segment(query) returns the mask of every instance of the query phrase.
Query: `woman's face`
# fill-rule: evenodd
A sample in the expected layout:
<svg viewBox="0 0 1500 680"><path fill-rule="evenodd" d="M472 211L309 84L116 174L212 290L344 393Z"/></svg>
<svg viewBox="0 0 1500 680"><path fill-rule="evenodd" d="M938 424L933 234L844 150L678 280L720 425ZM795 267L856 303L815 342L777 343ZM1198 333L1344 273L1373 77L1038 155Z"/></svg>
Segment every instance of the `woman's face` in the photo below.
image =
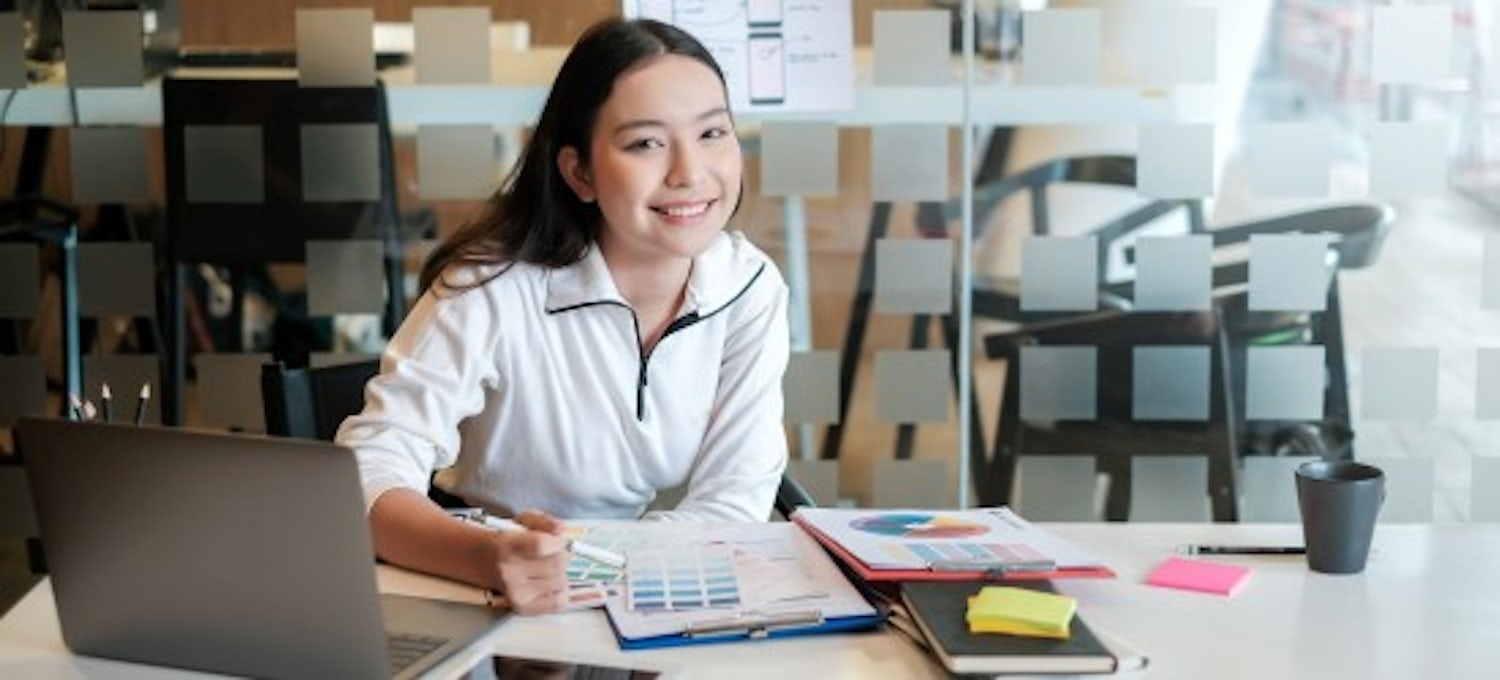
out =
<svg viewBox="0 0 1500 680"><path fill-rule="evenodd" d="M581 200L597 202L605 220L599 237L601 249L612 264L647 264L691 258L704 251L735 210L741 188L742 158L721 80L709 67L692 58L667 53L644 62L619 76L597 117L586 162L572 146L559 152L559 166L570 186Z"/></svg>

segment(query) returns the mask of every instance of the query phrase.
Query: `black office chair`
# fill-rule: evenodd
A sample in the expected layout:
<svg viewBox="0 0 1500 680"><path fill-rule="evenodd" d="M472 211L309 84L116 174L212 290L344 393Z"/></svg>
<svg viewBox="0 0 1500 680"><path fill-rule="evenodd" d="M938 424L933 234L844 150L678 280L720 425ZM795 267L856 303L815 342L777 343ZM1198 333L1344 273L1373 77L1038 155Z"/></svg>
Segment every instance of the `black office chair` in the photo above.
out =
<svg viewBox="0 0 1500 680"><path fill-rule="evenodd" d="M381 242L385 277L384 330L392 333L405 313L399 211L396 199L392 140L383 86L379 82L369 87L302 87L295 78L251 79L167 78L162 83L164 154L167 185L166 241L160 251L167 259L165 361L162 402L164 423L181 424L189 350L187 335L187 265L217 264L229 268L232 290L228 351L238 351L246 287L252 272L268 263L303 262L307 241L361 239ZM303 194L303 125L374 125L377 194L367 200L306 200ZM261 141L263 200L249 200L227 194L189 201L187 159L189 128L208 130L226 126L257 129ZM292 363L304 363L307 357L290 356Z"/></svg>
<svg viewBox="0 0 1500 680"><path fill-rule="evenodd" d="M363 389L366 383L380 371L378 359L316 368L290 369L279 363L264 364L261 378L266 429L272 435L332 440L343 420L363 408ZM797 507L816 505L810 494L790 475L782 475L774 506L779 514L788 518ZM443 507L466 507L467 502L430 484L429 496Z"/></svg>

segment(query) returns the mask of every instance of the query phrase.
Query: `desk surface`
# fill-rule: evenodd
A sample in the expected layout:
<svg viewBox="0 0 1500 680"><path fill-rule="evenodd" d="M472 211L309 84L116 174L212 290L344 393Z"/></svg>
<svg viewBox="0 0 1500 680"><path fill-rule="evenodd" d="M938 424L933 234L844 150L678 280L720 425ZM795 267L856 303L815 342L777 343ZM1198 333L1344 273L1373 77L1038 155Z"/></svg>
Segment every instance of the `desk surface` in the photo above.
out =
<svg viewBox="0 0 1500 680"><path fill-rule="evenodd" d="M1327 576L1309 572L1300 556L1216 558L1253 567L1255 576L1234 599L1147 587L1140 583L1155 563L1181 543L1295 544L1301 532L1292 525L1243 525L1059 524L1048 528L1102 556L1120 575L1113 581L1063 581L1062 590L1078 598L1082 617L1148 653L1150 678L1494 678L1500 659L1500 524L1380 526L1366 573L1353 576ZM941 677L940 669L907 639L891 631L630 652L619 652L602 613L596 611L511 620L440 671L455 674L486 650L664 667L688 677L723 678L811 677L830 678ZM0 678L87 677L93 678L194 677L152 668L70 656L62 646L49 584L45 580L0 621ZM460 599L478 599L473 589L383 567L380 586L386 591Z"/></svg>

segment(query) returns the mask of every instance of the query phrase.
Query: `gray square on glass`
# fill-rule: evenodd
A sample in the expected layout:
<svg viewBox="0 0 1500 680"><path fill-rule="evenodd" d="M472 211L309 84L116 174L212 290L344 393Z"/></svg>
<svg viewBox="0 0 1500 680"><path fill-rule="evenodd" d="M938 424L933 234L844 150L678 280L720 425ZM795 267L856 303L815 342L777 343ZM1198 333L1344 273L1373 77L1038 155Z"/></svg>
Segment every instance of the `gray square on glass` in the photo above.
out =
<svg viewBox="0 0 1500 680"><path fill-rule="evenodd" d="M19 319L35 317L40 310L41 286L39 257L40 252L37 246L29 243L0 244L0 319Z"/></svg>
<svg viewBox="0 0 1500 680"><path fill-rule="evenodd" d="M308 240L306 247L307 294L308 314L323 315L365 313L380 313L383 309L386 292L382 242L373 240L352 240L338 241Z"/></svg>
<svg viewBox="0 0 1500 680"><path fill-rule="evenodd" d="M1329 240L1326 234L1261 234L1250 237L1250 284L1248 308L1254 311L1320 311L1325 309L1329 273L1327 261Z"/></svg>
<svg viewBox="0 0 1500 680"><path fill-rule="evenodd" d="M422 198L430 200L455 199L459 200L482 199L492 193L499 181L499 165L497 155L497 140L494 129L488 125L423 125L418 127L417 150L418 191Z"/></svg>
<svg viewBox="0 0 1500 680"><path fill-rule="evenodd" d="M491 11L489 7L417 7L412 10L414 38L416 80L417 84L488 84L491 78L490 37Z"/></svg>
<svg viewBox="0 0 1500 680"><path fill-rule="evenodd" d="M1477 349L1476 394L1476 417L1480 420L1500 420L1500 348L1486 347Z"/></svg>
<svg viewBox="0 0 1500 680"><path fill-rule="evenodd" d="M839 460L788 460L786 474L801 485L818 505L832 506L839 500Z"/></svg>
<svg viewBox="0 0 1500 680"><path fill-rule="evenodd" d="M152 245L148 243L122 242L79 243L77 255L79 312L81 316L91 318L120 316L150 318L155 317L155 266Z"/></svg>
<svg viewBox="0 0 1500 680"><path fill-rule="evenodd" d="M1132 8L1138 19L1128 24L1137 31L1135 45L1139 60L1139 84L1151 87L1168 87L1185 84L1209 84L1214 82L1218 63L1216 36L1218 20L1215 10L1210 7L1169 7L1165 8Z"/></svg>
<svg viewBox="0 0 1500 680"><path fill-rule="evenodd" d="M1254 195L1268 197L1327 197L1330 191L1330 166L1333 149L1333 130L1328 124L1321 122L1303 123L1262 123L1252 127L1250 149L1251 171L1251 183Z"/></svg>
<svg viewBox="0 0 1500 680"><path fill-rule="evenodd" d="M262 365L273 360L271 355L259 353L200 353L195 358L197 377L200 425L235 428L253 432L265 432L265 427L260 378Z"/></svg>
<svg viewBox="0 0 1500 680"><path fill-rule="evenodd" d="M1131 458L1131 487L1129 517L1131 521L1146 522L1205 522L1212 519L1208 495L1208 460L1206 456L1173 455L1169 456L1135 456Z"/></svg>
<svg viewBox="0 0 1500 680"><path fill-rule="evenodd" d="M1369 124L1369 195L1382 198L1395 198L1444 195L1448 188L1449 145L1449 126L1447 122L1382 122Z"/></svg>
<svg viewBox="0 0 1500 680"><path fill-rule="evenodd" d="M1134 298L1136 309L1143 311L1207 311L1211 302L1211 238L1204 235L1171 237L1143 237L1137 240L1136 279Z"/></svg>
<svg viewBox="0 0 1500 680"><path fill-rule="evenodd" d="M1500 522L1500 494L1492 491L1500 488L1500 458L1492 455L1476 455L1472 459L1471 493L1471 505L1470 522ZM1485 490L1477 494L1472 490Z"/></svg>
<svg viewBox="0 0 1500 680"><path fill-rule="evenodd" d="M1102 58L1102 12L1096 8L1080 9L1055 9L1024 12L1022 29L1025 36L1022 46L1023 80L1027 85L1070 86L1098 84Z"/></svg>
<svg viewBox="0 0 1500 680"><path fill-rule="evenodd" d="M766 122L762 128L761 145L761 193L765 196L837 196L839 185L839 133L837 124L832 122Z"/></svg>
<svg viewBox="0 0 1500 680"><path fill-rule="evenodd" d="M1067 237L1047 236L1030 236L1022 243L1021 274L1021 308L1025 311L1095 311L1098 305L1098 273L1097 242L1094 237L1071 236Z"/></svg>
<svg viewBox="0 0 1500 680"><path fill-rule="evenodd" d="M1321 346L1301 346L1297 347L1249 347L1246 351L1246 417L1251 420L1321 420L1324 414L1325 364L1325 348Z"/></svg>
<svg viewBox="0 0 1500 680"><path fill-rule="evenodd" d="M875 467L872 494L872 506L884 508L922 508L933 509L954 507L953 495L948 482L948 470L946 462L926 460L879 461Z"/></svg>
<svg viewBox="0 0 1500 680"><path fill-rule="evenodd" d="M375 81L374 32L374 13L372 8L308 9L298 8L295 13L297 61L300 85L307 87L357 87L373 85Z"/></svg>
<svg viewBox="0 0 1500 680"><path fill-rule="evenodd" d="M30 415L46 415L46 394L47 388L44 358L38 354L17 356L0 356L0 385L0 428L11 428L19 417Z"/></svg>
<svg viewBox="0 0 1500 680"><path fill-rule="evenodd" d="M73 200L78 203L137 203L149 200L149 191L145 129L135 127L75 127L70 130L70 160Z"/></svg>
<svg viewBox="0 0 1500 680"><path fill-rule="evenodd" d="M894 423L943 422L949 419L950 384L949 379L951 365L949 352L945 350L913 350L909 351L882 351L876 353L876 413L878 422Z"/></svg>
<svg viewBox="0 0 1500 680"><path fill-rule="evenodd" d="M785 401L784 420L790 423L839 423L839 355L836 351L819 350L792 352L782 382Z"/></svg>
<svg viewBox="0 0 1500 680"><path fill-rule="evenodd" d="M873 41L874 58L873 77L874 83L879 86L925 86L946 84L951 78L949 72L950 64L949 35L951 23L951 12L945 10L878 10L874 12Z"/></svg>
<svg viewBox="0 0 1500 680"><path fill-rule="evenodd" d="M1022 453L1017 462L1016 490L1014 495L1018 512L1031 521L1099 521L1095 501L1098 480L1095 459L1093 455L1026 455Z"/></svg>
<svg viewBox="0 0 1500 680"><path fill-rule="evenodd" d="M0 16L0 45L6 46L0 49L0 89L19 89L25 87L27 83L23 49L24 35L20 14L13 12L2 12Z"/></svg>
<svg viewBox="0 0 1500 680"><path fill-rule="evenodd" d="M947 314L952 310L953 258L953 243L946 239L885 239L877 240L876 264L875 311L882 314L928 313L935 314Z"/></svg>
<svg viewBox="0 0 1500 680"><path fill-rule="evenodd" d="M1361 384L1362 417L1374 420L1397 420L1430 421L1436 417L1438 369L1438 351L1434 348L1367 348L1364 352L1360 375Z"/></svg>
<svg viewBox="0 0 1500 680"><path fill-rule="evenodd" d="M1097 349L1091 346L1068 347L1026 346L1020 350L1020 417L1026 421L1093 420L1097 417Z"/></svg>
<svg viewBox="0 0 1500 680"><path fill-rule="evenodd" d="M1214 127L1208 124L1159 124L1140 126L1137 189L1142 196L1165 199L1205 198L1214 194Z"/></svg>
<svg viewBox="0 0 1500 680"><path fill-rule="evenodd" d="M142 17L139 11L67 11L63 12L63 36L68 84L72 87L139 87L144 81L144 65L142 53L143 37Z"/></svg>
<svg viewBox="0 0 1500 680"><path fill-rule="evenodd" d="M1442 5L1416 6L1372 6L1373 14L1369 38L1371 45L1370 78L1376 83L1435 84L1452 76L1451 53L1452 49L1453 7Z"/></svg>
<svg viewBox="0 0 1500 680"><path fill-rule="evenodd" d="M380 164L377 125L368 123L348 123L344 124L307 124L301 126L301 148L303 197L306 202L375 201L380 198Z"/></svg>
<svg viewBox="0 0 1500 680"><path fill-rule="evenodd" d="M100 398L103 384L107 382L111 388L114 403L112 408L114 421L132 422L140 402L139 396L143 385L150 384L150 397L145 403L145 422L149 424L160 424L160 407L162 396L159 374L159 358L154 355L120 354L103 355L84 355L82 359L83 383L86 397L102 409Z"/></svg>
<svg viewBox="0 0 1500 680"><path fill-rule="evenodd" d="M1295 456L1256 456L1243 457L1239 483L1241 493L1240 522L1299 522L1300 516L1295 484L1295 469L1303 463L1318 459L1313 457Z"/></svg>
<svg viewBox="0 0 1500 680"><path fill-rule="evenodd" d="M1430 458L1403 457L1372 459L1363 461L1383 470L1385 480L1385 495L1377 520L1380 524L1407 523L1425 524L1432 522L1434 511L1434 461ZM1489 491L1481 489L1479 493Z"/></svg>
<svg viewBox="0 0 1500 680"><path fill-rule="evenodd" d="M1210 413L1210 351L1208 347L1192 346L1138 346L1133 349L1133 418L1144 421L1207 421Z"/></svg>
<svg viewBox="0 0 1500 680"><path fill-rule="evenodd" d="M261 127L252 125L186 125L184 129L184 145L187 201L195 203L262 203L264 199L264 157Z"/></svg>
<svg viewBox="0 0 1500 680"><path fill-rule="evenodd" d="M871 167L872 197L878 201L945 200L948 196L949 156L948 150L949 134L947 127L939 125L898 124L876 126L871 129Z"/></svg>

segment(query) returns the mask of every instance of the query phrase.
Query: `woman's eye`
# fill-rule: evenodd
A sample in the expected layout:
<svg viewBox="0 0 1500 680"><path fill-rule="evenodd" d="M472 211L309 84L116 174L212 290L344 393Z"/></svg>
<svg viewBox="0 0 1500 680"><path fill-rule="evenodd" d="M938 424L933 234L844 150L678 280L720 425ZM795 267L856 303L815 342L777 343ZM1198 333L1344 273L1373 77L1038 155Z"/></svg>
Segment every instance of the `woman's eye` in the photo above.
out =
<svg viewBox="0 0 1500 680"><path fill-rule="evenodd" d="M651 149L660 148L664 145L659 140L652 138L643 138L629 143L626 147L627 150L646 150Z"/></svg>
<svg viewBox="0 0 1500 680"><path fill-rule="evenodd" d="M711 128L705 131L702 136L705 139L719 139L729 136L730 133L727 129L715 127L717 128Z"/></svg>

